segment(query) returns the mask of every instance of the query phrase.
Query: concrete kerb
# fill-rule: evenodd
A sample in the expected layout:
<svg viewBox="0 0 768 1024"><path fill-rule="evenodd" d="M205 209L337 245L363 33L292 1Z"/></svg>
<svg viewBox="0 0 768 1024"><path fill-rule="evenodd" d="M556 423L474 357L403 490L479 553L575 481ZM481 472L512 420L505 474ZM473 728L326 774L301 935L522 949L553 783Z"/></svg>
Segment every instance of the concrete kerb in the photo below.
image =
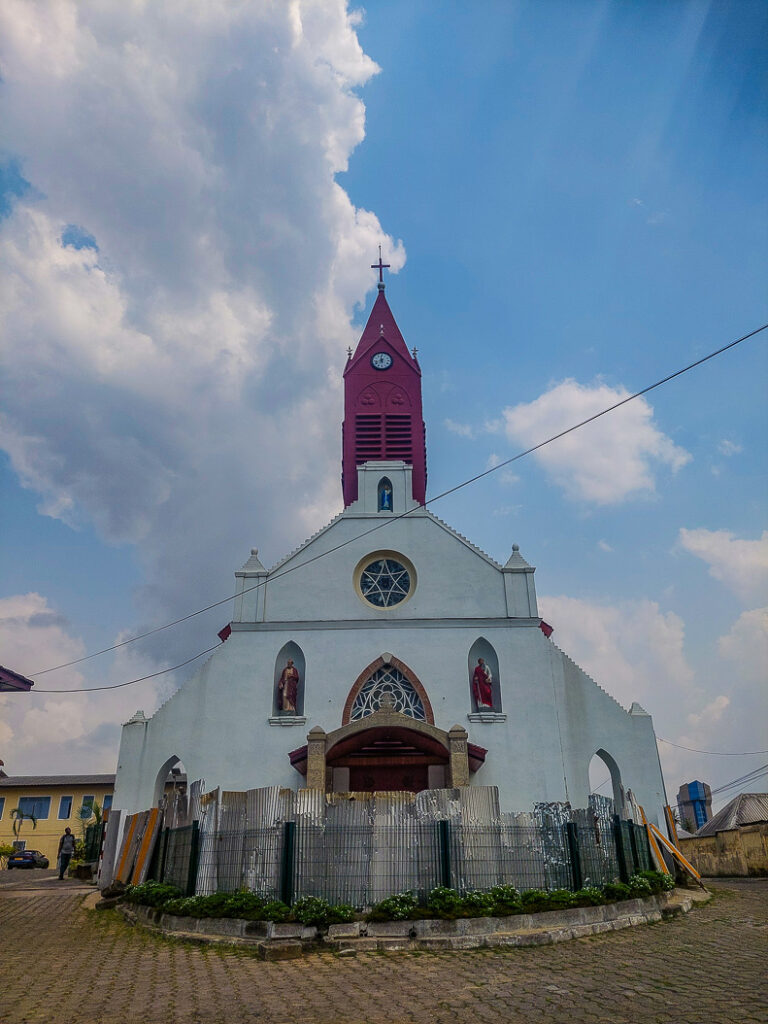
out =
<svg viewBox="0 0 768 1024"><path fill-rule="evenodd" d="M503 948L545 945L656 922L690 911L695 904L709 901L711 894L698 890L675 890L661 895L600 906L496 918L428 919L413 921L369 922L360 921L330 926L326 932L296 923L261 922L238 919L177 917L149 907L123 905L119 908L126 921L173 938L197 944L210 944L250 948L261 958L269 960L292 959L307 953L325 950L350 955L354 952L417 950L456 950L482 948Z"/></svg>

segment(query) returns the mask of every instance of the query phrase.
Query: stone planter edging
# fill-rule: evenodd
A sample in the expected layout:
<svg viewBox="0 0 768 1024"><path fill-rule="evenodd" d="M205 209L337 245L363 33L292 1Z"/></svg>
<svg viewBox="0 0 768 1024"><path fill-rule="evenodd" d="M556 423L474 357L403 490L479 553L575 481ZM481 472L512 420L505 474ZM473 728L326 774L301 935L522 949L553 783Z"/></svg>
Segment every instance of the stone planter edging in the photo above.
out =
<svg viewBox="0 0 768 1024"><path fill-rule="evenodd" d="M433 950L512 947L542 945L658 921L690 910L695 903L709 900L709 893L693 890L676 890L656 896L599 906L495 918L425 919L413 921L370 922L358 921L330 926L326 933L299 923L263 922L224 918L190 918L164 914L157 908L123 904L119 908L127 921L185 941L254 947L263 959L290 959L311 951L359 952L374 950Z"/></svg>

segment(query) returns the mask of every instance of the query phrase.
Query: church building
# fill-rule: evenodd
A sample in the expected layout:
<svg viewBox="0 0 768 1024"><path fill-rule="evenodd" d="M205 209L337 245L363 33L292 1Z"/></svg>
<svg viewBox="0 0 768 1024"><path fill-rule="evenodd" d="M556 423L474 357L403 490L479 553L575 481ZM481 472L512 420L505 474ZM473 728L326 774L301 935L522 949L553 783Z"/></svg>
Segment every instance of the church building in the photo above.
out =
<svg viewBox="0 0 768 1024"><path fill-rule="evenodd" d="M427 462L419 361L402 336L387 302L380 258L378 293L364 331L345 368L342 474L343 512L269 570L260 562L256 548L235 575L237 596L224 644L149 720L140 711L123 727L113 804L129 813L158 804L170 769L180 760L190 780L205 780L206 789L244 790L272 786L337 793L496 787L502 811L525 811L540 802L569 802L574 809L588 806L590 760L598 753L611 776L615 811L628 814L628 788L651 820L663 822L664 789L651 717L637 704L626 710L557 647L538 612L533 568L514 543L505 564L498 563L426 508Z"/></svg>

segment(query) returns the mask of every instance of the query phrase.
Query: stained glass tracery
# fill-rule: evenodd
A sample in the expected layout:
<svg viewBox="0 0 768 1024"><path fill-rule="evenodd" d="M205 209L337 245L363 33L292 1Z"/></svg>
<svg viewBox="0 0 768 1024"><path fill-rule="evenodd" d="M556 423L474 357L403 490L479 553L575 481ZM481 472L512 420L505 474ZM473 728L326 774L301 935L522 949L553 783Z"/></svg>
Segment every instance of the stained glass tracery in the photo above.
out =
<svg viewBox="0 0 768 1024"><path fill-rule="evenodd" d="M377 669L366 682L358 693L353 704L350 716L350 721L357 721L380 709L382 702L391 709L419 721L425 721L426 717L423 704L416 690L407 678L396 668L388 666Z"/></svg>

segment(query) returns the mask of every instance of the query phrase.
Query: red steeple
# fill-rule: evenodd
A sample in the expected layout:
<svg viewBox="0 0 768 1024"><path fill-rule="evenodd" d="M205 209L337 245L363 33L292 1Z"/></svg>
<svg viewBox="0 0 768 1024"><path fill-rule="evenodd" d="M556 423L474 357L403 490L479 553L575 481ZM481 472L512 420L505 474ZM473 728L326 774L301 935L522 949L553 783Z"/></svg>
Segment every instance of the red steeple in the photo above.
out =
<svg viewBox="0 0 768 1024"><path fill-rule="evenodd" d="M345 416L342 429L343 437L342 483L345 508L358 498L357 466L367 461L382 460L401 460L412 466L413 498L420 504L424 504L426 488L426 463L425 430L422 413L421 370L414 354L410 354L385 298L380 259L378 295L354 355L350 355L345 371Z"/></svg>

